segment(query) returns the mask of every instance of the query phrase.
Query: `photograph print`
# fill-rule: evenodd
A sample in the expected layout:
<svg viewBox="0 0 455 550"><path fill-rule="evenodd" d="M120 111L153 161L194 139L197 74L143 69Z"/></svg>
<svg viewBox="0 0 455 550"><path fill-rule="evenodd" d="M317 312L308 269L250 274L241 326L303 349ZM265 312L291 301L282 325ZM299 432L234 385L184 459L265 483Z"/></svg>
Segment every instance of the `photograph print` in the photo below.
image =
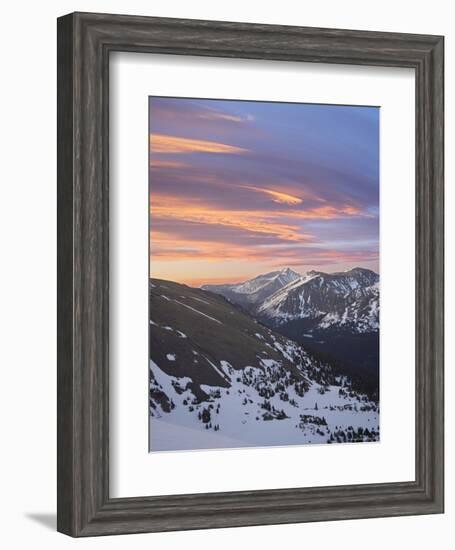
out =
<svg viewBox="0 0 455 550"><path fill-rule="evenodd" d="M149 452L317 444L379 442L379 349L380 311L379 234L379 137L380 111L379 107L187 98L149 97Z"/></svg>

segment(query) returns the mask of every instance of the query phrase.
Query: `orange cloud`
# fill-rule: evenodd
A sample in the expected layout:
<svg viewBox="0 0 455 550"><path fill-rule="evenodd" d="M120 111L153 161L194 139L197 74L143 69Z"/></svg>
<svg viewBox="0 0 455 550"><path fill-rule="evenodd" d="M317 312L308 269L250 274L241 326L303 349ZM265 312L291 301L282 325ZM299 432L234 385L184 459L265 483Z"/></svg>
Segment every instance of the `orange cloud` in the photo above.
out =
<svg viewBox="0 0 455 550"><path fill-rule="evenodd" d="M150 167L153 169L162 168L160 169L167 168L172 168L176 169L185 168L188 166L186 163L178 161L165 159L160 159L155 157L150 159Z"/></svg>
<svg viewBox="0 0 455 550"><path fill-rule="evenodd" d="M231 227L253 232L276 236L284 240L298 242L309 240L311 236L301 233L301 228L297 225L283 222L283 212L277 212L250 210L243 210L216 208L211 204L207 204L195 198L180 198L170 195L151 195L151 214L157 216L172 219L211 225Z"/></svg>
<svg viewBox="0 0 455 550"><path fill-rule="evenodd" d="M328 205L307 209L287 211L286 215L292 218L307 219L323 219L323 220L340 218L353 216L368 217L372 217L372 215L364 212L361 208L350 205Z"/></svg>
<svg viewBox="0 0 455 550"><path fill-rule="evenodd" d="M156 153L218 153L223 154L244 153L248 151L242 148L217 142L205 140L194 139L168 135L162 134L150 134L149 142L151 152Z"/></svg>
<svg viewBox="0 0 455 550"><path fill-rule="evenodd" d="M270 259L270 253L274 257L273 251L268 247L253 247L245 245L220 241L193 240L189 238L180 237L151 229L150 234L150 266L155 273L159 265L166 265L165 270L178 271L183 268L186 276L190 274L187 264L197 262L201 265L219 264L229 262L253 263L259 260ZM176 267L170 267L170 261ZM183 275L179 274L180 280ZM200 267L203 273L204 268Z"/></svg>
<svg viewBox="0 0 455 550"><path fill-rule="evenodd" d="M150 237L150 260L155 269L163 269L162 277L174 280L184 280L184 272L193 276L193 284L197 277L197 269L193 274L194 264L189 273L183 266L195 261L200 265L206 263L207 267L216 263L241 264L253 265L258 263L272 267L287 265L301 266L336 265L348 261L366 260L365 252L340 251L329 248L322 251L313 234L304 233L300 222L305 219L332 219L362 215L361 210L351 205L326 205L309 208L288 208L294 196L284 192L284 202L279 202L284 207L277 210L241 210L207 202L199 197L178 197L174 195L151 192L150 197L151 226ZM182 229L178 231L167 231L159 223L155 225L153 220L170 222L170 226L174 227L180 222L187 222L191 224L203 224L196 237ZM259 188L260 192L273 191ZM170 268L169 261L174 267Z"/></svg>
<svg viewBox="0 0 455 550"><path fill-rule="evenodd" d="M174 236L170 236L160 232L151 230L150 234L151 244L150 248L151 256L156 259L165 260L170 260L203 259L207 261L220 261L220 259L239 259L246 260L258 257L258 251L249 247L240 245L230 244L226 248L226 243L222 243L217 241L195 241L182 238L179 239Z"/></svg>
<svg viewBox="0 0 455 550"><path fill-rule="evenodd" d="M240 262L246 265L261 262L278 262L278 258L284 264L295 262L298 252L291 247L283 248L279 246L254 247L220 241L196 241L163 234L152 229L150 233L150 264L155 270L158 262L165 262L169 269L169 262L176 264L184 265L188 262L202 262L207 264L233 262Z"/></svg>
<svg viewBox="0 0 455 550"><path fill-rule="evenodd" d="M258 263L267 264L272 268L285 266L311 266L334 265L349 262L354 264L360 261L372 261L378 258L378 251L352 250L341 250L313 248L304 243L295 245L291 244L252 247L247 245L217 241L192 240L188 238L171 235L156 230L151 229L150 236L150 264L155 266L158 261L171 262L183 265L187 262L205 262L209 263L232 262L240 261L246 265Z"/></svg>
<svg viewBox="0 0 455 550"><path fill-rule="evenodd" d="M150 197L151 212L161 217L192 222L217 225L224 225L262 233L273 234L287 240L295 241L308 240L310 236L301 234L301 227L291 220L328 220L356 216L369 216L359 208L349 205L328 205L302 209L270 210L240 210L229 208L224 208L217 205L206 203L196 198L180 198L170 195L152 193ZM269 192L272 196L283 195L280 199L280 204L297 204L298 198L291 195L261 189L262 192Z"/></svg>

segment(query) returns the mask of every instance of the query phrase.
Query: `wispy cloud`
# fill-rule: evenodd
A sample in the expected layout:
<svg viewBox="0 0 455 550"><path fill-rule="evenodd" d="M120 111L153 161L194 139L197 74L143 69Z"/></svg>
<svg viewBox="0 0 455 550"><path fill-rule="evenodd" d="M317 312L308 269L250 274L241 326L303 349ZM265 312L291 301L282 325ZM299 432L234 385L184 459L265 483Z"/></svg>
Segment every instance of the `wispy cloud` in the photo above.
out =
<svg viewBox="0 0 455 550"><path fill-rule="evenodd" d="M156 156L150 156L150 169L173 169L190 168L190 165L181 161L159 158Z"/></svg>
<svg viewBox="0 0 455 550"><path fill-rule="evenodd" d="M262 188L253 186L243 185L242 188L251 190L258 193L262 193L266 195L271 197L272 201L280 204L295 205L301 204L303 202L301 198L281 191L277 191L266 188Z"/></svg>
<svg viewBox="0 0 455 550"><path fill-rule="evenodd" d="M150 146L153 153L178 153L182 154L195 153L219 153L223 154L244 153L248 151L243 148L214 141L195 139L163 134L150 134Z"/></svg>
<svg viewBox="0 0 455 550"><path fill-rule="evenodd" d="M349 217L355 217L359 216L364 217L371 217L371 214L364 212L361 208L347 204L334 204L330 205L319 206L298 211L291 211L287 212L288 217L312 220L328 220L339 219Z"/></svg>
<svg viewBox="0 0 455 550"><path fill-rule="evenodd" d="M234 124L241 124L255 122L255 116L250 113L246 113L238 114L230 110L215 107L206 103L202 103L197 100L186 100L179 102L172 98L164 98L156 97L151 99L151 104L153 108L153 120L157 122L165 122L169 123L178 122L180 125L189 123L196 124L200 122L210 124L210 123L223 122ZM217 105L214 101L212 105Z"/></svg>
<svg viewBox="0 0 455 550"><path fill-rule="evenodd" d="M254 210L247 211L225 208L215 208L200 198L184 199L170 195L159 194L151 197L151 219L152 225L157 218L162 219L191 222L208 226L236 228L246 232L253 232L281 238L287 241L296 241L309 240L309 236L304 234L298 224L287 223L285 218L276 212L272 217L268 211ZM212 227L206 227L209 232Z"/></svg>
<svg viewBox="0 0 455 550"><path fill-rule="evenodd" d="M335 248L320 248L306 244L302 242L294 245L273 243L252 246L244 239L240 242L224 242L224 246L217 240L198 240L191 238L191 234L185 235L157 231L152 231L151 261L157 262L162 261L180 263L188 260L221 263L229 261L252 262L259 262L263 264L268 264L271 269L285 265L306 270L310 268L340 264L349 264L353 266L367 262L377 261L379 252L375 249L367 248L339 250Z"/></svg>
<svg viewBox="0 0 455 550"><path fill-rule="evenodd" d="M196 118L216 121L217 120L239 123L248 122L254 121L254 117L251 115L242 116L231 114L216 109L209 108L202 110L196 116Z"/></svg>

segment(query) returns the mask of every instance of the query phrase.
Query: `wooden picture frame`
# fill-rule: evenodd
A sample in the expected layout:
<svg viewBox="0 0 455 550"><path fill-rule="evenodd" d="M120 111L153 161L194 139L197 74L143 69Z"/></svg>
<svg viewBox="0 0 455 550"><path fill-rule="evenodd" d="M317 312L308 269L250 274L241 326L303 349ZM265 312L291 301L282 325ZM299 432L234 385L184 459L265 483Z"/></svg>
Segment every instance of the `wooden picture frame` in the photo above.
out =
<svg viewBox="0 0 455 550"><path fill-rule="evenodd" d="M443 208L443 37L390 33L81 13L74 13L58 19L58 530L74 537L85 536L392 516L439 513L443 511ZM109 498L109 274L109 170L108 153L109 53L125 51L272 60L405 67L415 70L416 96L416 410L415 481L360 485L125 498Z"/></svg>

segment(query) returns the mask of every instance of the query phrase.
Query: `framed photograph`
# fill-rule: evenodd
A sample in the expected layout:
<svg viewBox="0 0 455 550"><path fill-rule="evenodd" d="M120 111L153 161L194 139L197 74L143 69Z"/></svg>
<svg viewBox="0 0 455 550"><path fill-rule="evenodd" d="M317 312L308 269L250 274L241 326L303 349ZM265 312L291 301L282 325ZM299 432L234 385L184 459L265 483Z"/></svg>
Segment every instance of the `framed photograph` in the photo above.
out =
<svg viewBox="0 0 455 550"><path fill-rule="evenodd" d="M58 530L71 537L436 513L443 513L443 37L434 36L82 13L74 13L58 19Z"/></svg>

